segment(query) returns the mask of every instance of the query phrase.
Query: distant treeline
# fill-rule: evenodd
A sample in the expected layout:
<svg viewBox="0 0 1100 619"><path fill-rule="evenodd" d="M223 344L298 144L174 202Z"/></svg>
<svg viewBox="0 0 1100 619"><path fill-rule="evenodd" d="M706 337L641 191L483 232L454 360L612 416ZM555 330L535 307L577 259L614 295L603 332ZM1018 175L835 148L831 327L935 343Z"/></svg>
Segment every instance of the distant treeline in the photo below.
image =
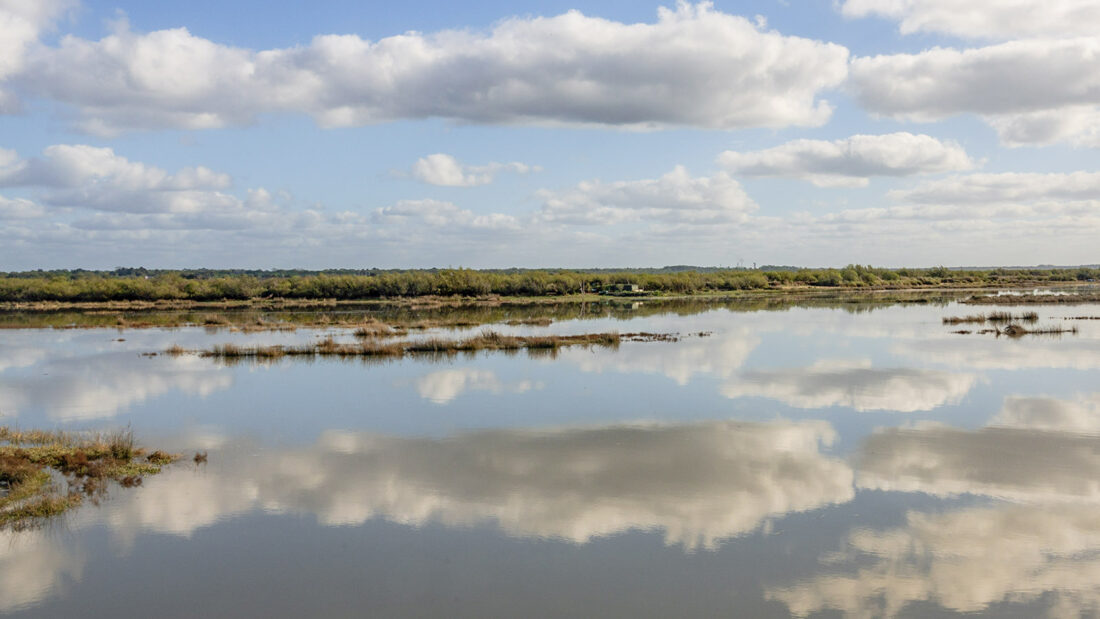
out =
<svg viewBox="0 0 1100 619"><path fill-rule="evenodd" d="M0 274L0 302L86 302L171 300L190 301L238 300L264 298L358 300L436 295L537 297L608 291L629 283L653 293L684 294L797 287L867 288L916 288L938 286L980 286L1049 284L1100 279L1100 268L959 270L942 267L927 269L887 269L852 264L844 269L692 270L666 272L545 270L488 270L448 269L393 271L230 271L208 270L181 271L121 269L109 272L67 271Z"/></svg>

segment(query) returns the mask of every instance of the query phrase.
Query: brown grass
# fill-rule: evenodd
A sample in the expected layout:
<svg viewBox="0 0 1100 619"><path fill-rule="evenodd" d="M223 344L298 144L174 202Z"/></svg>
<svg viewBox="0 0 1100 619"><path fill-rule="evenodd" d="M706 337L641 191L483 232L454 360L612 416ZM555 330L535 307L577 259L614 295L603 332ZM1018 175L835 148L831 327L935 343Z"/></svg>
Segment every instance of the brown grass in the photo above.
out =
<svg viewBox="0 0 1100 619"><path fill-rule="evenodd" d="M143 476L159 472L162 466L174 460L175 456L159 451L142 458L143 450L135 448L132 432L128 429L111 433L77 434L37 430L20 430L0 426L0 486L5 492L0 498L0 527L25 528L79 504L83 496L101 497L112 480L125 487L140 485ZM50 470L67 478L68 492L62 492L54 482Z"/></svg>
<svg viewBox="0 0 1100 619"><path fill-rule="evenodd" d="M262 346L244 347L229 343L196 353L202 356L223 359L236 359L251 358L259 360L270 360L288 357L397 357L422 354L452 354L485 350L513 350L556 349L569 346L590 346L615 347L623 339L616 332L576 335L510 336L487 330L470 338L460 339L430 338L408 341L387 341L372 339L351 343L338 342L330 337L312 345L296 346Z"/></svg>
<svg viewBox="0 0 1100 619"><path fill-rule="evenodd" d="M1028 322L1035 322L1039 320L1039 315L1035 312L1027 312L1019 314L1014 314L1002 311L984 314L961 316L943 317L942 324L951 325L970 323L977 323L979 324L987 322L996 323L1002 323L1019 321Z"/></svg>

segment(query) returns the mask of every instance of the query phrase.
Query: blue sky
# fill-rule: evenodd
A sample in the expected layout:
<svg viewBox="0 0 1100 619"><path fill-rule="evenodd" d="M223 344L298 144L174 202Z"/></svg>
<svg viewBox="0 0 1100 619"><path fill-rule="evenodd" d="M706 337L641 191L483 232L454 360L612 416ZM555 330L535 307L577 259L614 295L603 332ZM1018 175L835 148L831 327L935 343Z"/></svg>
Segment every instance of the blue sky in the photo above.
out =
<svg viewBox="0 0 1100 619"><path fill-rule="evenodd" d="M1097 263L1100 181L1100 8L1093 0L1022 2L927 0L763 0L712 3L558 2L216 2L163 3L60 0L0 0L0 270L85 267L549 267L774 264L838 266L854 262L893 266Z"/></svg>

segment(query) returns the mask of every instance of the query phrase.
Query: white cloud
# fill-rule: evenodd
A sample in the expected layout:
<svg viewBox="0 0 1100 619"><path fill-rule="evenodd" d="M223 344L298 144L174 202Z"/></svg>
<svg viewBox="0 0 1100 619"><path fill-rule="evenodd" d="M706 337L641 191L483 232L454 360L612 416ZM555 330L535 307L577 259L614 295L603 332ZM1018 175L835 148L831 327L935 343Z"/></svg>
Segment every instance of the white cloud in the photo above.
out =
<svg viewBox="0 0 1100 619"><path fill-rule="evenodd" d="M866 187L871 176L902 176L964 170L974 167L974 163L961 146L952 142L943 142L930 136L900 132L886 135L857 135L841 140L829 141L801 139L761 151L744 152L726 151L719 155L718 162L733 173L749 176L771 176L800 178L822 187Z"/></svg>
<svg viewBox="0 0 1100 619"><path fill-rule="evenodd" d="M806 368L746 371L720 389L724 396L731 398L748 397L764 397L774 399L799 408L820 408L834 406L847 406L859 411L881 410L903 412L924 411L959 402L970 390L976 382L976 376L969 373L954 373L935 370L902 368L872 368L870 362L823 361Z"/></svg>
<svg viewBox="0 0 1100 619"><path fill-rule="evenodd" d="M161 169L129 160L114 153L113 149L79 145L56 145L45 148L41 158L0 162L0 187L37 187L45 189L40 198L43 203L51 206L87 208L97 210L137 213L161 212L192 213L214 210L221 211L242 206L238 199L217 191L229 186L231 181L228 175L217 173L205 167L185 168L173 175Z"/></svg>
<svg viewBox="0 0 1100 619"><path fill-rule="evenodd" d="M0 220L35 219L45 216L46 210L40 205L30 200L18 198L13 199L0 196Z"/></svg>
<svg viewBox="0 0 1100 619"><path fill-rule="evenodd" d="M958 50L937 47L914 54L902 54L855 58L851 64L850 85L860 103L872 113L908 120L932 121L963 113L980 114L999 132L1004 142L1009 145L1042 144L1064 141L1094 147L1100 134L1100 39L1090 36L1064 40L1044 39L1019 40L974 49Z"/></svg>
<svg viewBox="0 0 1100 619"><path fill-rule="evenodd" d="M521 224L516 217L499 213L475 214L471 211L463 209L449 202L426 199L424 200L402 200L393 205L376 209L372 218L376 223L413 225L422 224L436 228L451 227L464 227L469 229L492 230L518 230Z"/></svg>
<svg viewBox="0 0 1100 619"><path fill-rule="evenodd" d="M710 3L679 3L675 9L661 9L655 24L626 24L570 12L554 17L514 18L498 22L490 32L444 31L431 34L412 32L371 42L354 35L323 35L300 47L259 51L229 47L195 36L183 28L140 34L123 29L96 42L66 35L57 48L38 46L11 76L25 92L76 106L84 130L107 134L142 128L206 128L250 123L263 112L299 112L311 115L323 126L355 126L401 119L437 117L477 123L571 124L647 128L670 126L695 126L713 128L816 126L828 121L832 107L818 95L843 83L847 73L848 50L841 46L764 31L747 19L715 11Z"/></svg>
<svg viewBox="0 0 1100 619"><path fill-rule="evenodd" d="M841 8L842 13L848 17L877 16L899 20L900 31L904 34L919 32L939 32L966 38L1004 39L1030 37L1094 36L1100 29L1100 6L1093 0L1049 0L1042 2L1003 0L969 0L963 3L953 0L845 0Z"/></svg>
<svg viewBox="0 0 1100 619"><path fill-rule="evenodd" d="M718 173L711 177L692 177L684 167L678 166L670 172L656 179L604 183L599 180L582 182L574 189L560 192L544 191L539 193L544 203L538 218L546 222L580 225L607 225L638 221L656 221L669 223L707 225L744 221L757 207L738 182L725 173Z"/></svg>
<svg viewBox="0 0 1100 619"><path fill-rule="evenodd" d="M894 199L925 204L957 204L1016 203L1036 201L1065 201L1096 200L1100 195L1100 173L1079 171L1070 173L1009 173L961 175L923 183L912 189L890 191L889 196Z"/></svg>
<svg viewBox="0 0 1100 619"><path fill-rule="evenodd" d="M76 4L76 0L0 0L0 114L13 112L19 109L20 103L14 94L3 89L5 80L24 71L27 52L36 45L43 30L50 28L54 21Z"/></svg>
<svg viewBox="0 0 1100 619"><path fill-rule="evenodd" d="M434 185L464 187L483 185L491 183L498 172L505 171L526 174L540 169L536 166L531 166L518 162L502 163L494 162L481 166L464 165L451 155L438 153L419 159L413 166L412 171L413 177L423 182Z"/></svg>
<svg viewBox="0 0 1100 619"><path fill-rule="evenodd" d="M962 50L935 48L918 53L855 58L852 62L851 84L862 104L875 113L917 120L934 120L964 112L995 115L1037 111L1075 105L1100 103L1100 42L1094 36L1065 40L1021 40L981 48Z"/></svg>
<svg viewBox="0 0 1100 619"><path fill-rule="evenodd" d="M1090 105L1070 106L1050 110L990 117L986 119L999 135L1001 142L1009 146L1038 145L1047 145L1059 142L1066 142L1079 147L1100 148L1100 106Z"/></svg>

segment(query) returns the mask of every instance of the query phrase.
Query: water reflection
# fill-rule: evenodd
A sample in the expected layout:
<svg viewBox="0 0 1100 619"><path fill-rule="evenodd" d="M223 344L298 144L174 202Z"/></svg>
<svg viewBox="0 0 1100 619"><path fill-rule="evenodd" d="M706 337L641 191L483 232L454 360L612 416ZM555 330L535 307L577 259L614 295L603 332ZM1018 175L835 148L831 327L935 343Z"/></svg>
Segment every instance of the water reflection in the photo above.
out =
<svg viewBox="0 0 1100 619"><path fill-rule="evenodd" d="M592 354L588 351L574 349L562 352L561 357L575 363L582 371L599 373L608 372L657 374L666 376L680 386L686 386L695 376L706 375L728 378L738 370L761 341L760 337L747 329L741 328L703 338L684 339L674 345L660 344L625 344L621 346L621 354Z"/></svg>
<svg viewBox="0 0 1100 619"><path fill-rule="evenodd" d="M882 410L905 412L925 411L960 401L970 390L977 380L976 375L968 373L955 373L926 369L900 368L873 368L870 360L852 361L837 361L823 360L805 368L747 371L721 388L722 393L729 398L750 397L765 397L781 401L791 406L808 409L836 406L847 406L859 411Z"/></svg>
<svg viewBox="0 0 1100 619"><path fill-rule="evenodd" d="M982 504L940 513L909 512L903 526L883 530L855 529L845 539L844 551L823 561L823 574L796 585L770 589L769 597L784 602L797 617L833 608L855 617L895 617L915 603L933 603L957 612L982 612L997 604L1039 604L1048 617L1078 617L1100 611L1100 436L1078 433L1084 425L1090 432L1096 424L1085 416L1096 411L1097 393L1070 402L1051 398L1012 397L991 422L999 426L967 431L930 423L919 427L881 429L866 441L858 457L856 485L861 489L922 493L942 497L977 495L990 498Z"/></svg>
<svg viewBox="0 0 1100 619"><path fill-rule="evenodd" d="M80 550L58 543L49 531L37 530L20 533L0 529L0 612L12 611L36 602L68 580L80 580L87 559Z"/></svg>
<svg viewBox="0 0 1100 619"><path fill-rule="evenodd" d="M847 463L820 453L836 436L824 422L712 423L673 426L647 425L563 429L473 432L439 440L402 438L330 431L312 448L283 452L269 451L247 459L220 452L212 460L230 459L216 472L174 471L149 480L141 498L110 507L111 527L124 531L146 529L185 535L222 517L254 508L312 514L324 525L356 525L376 517L413 526L436 523L459 527L493 523L510 536L553 538L578 543L634 529L661 531L667 543L691 550L717 547L722 540L753 531L769 519L851 499L853 474Z"/></svg>
<svg viewBox="0 0 1100 619"><path fill-rule="evenodd" d="M534 389L538 390L546 387L542 381L522 380L510 383L502 382L494 371L466 367L463 368L443 370L429 373L415 380L415 387L421 397L438 404L446 404L466 392L479 391L497 394L505 392L516 393L524 393Z"/></svg>
<svg viewBox="0 0 1100 619"><path fill-rule="evenodd" d="M0 376L0 400L5 414L15 416L23 409L31 407L43 410L53 420L90 419L111 417L135 404L174 391L191 395L204 396L231 387L233 376L220 370L206 360L193 357L142 359L128 353L105 353L71 358L63 358L31 363L34 374L14 376Z"/></svg>

